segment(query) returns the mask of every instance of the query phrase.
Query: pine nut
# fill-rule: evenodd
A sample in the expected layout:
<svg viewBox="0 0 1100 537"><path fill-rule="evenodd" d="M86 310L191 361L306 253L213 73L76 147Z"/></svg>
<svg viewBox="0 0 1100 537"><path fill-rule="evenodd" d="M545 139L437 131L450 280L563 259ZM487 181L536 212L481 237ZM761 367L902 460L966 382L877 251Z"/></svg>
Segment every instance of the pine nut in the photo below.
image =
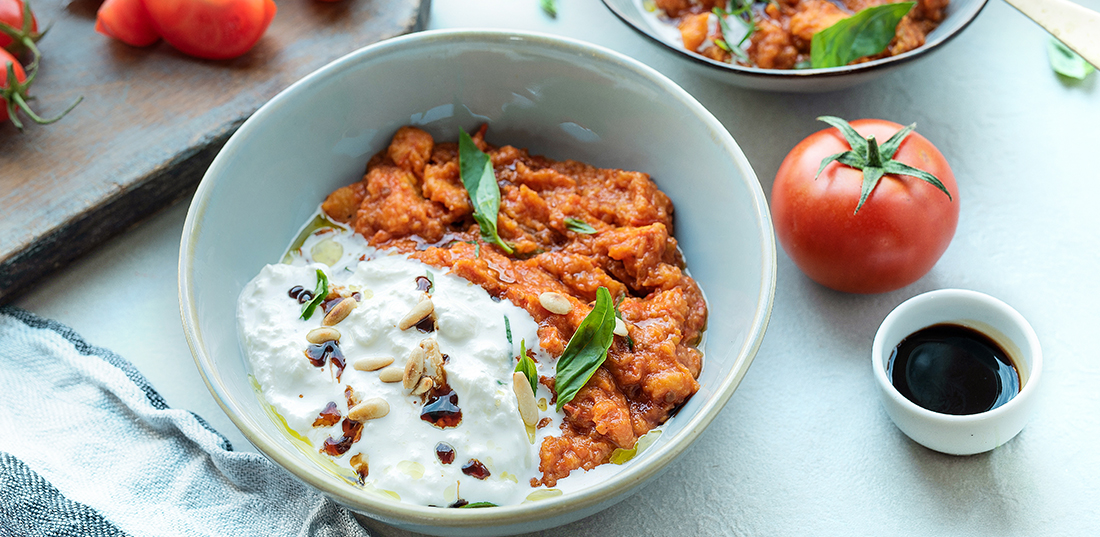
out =
<svg viewBox="0 0 1100 537"><path fill-rule="evenodd" d="M349 297L341 300L332 307L325 316L322 322L322 326L332 326L337 324L342 321L357 307L358 303L354 298Z"/></svg>
<svg viewBox="0 0 1100 537"><path fill-rule="evenodd" d="M384 369L383 368L379 374L379 378L382 382L389 383L393 383L402 381L404 373L402 368L395 366L391 366Z"/></svg>
<svg viewBox="0 0 1100 537"><path fill-rule="evenodd" d="M424 393L433 388L435 384L431 377L422 377L416 387L412 390L411 395L420 395Z"/></svg>
<svg viewBox="0 0 1100 537"><path fill-rule="evenodd" d="M622 319L616 318L615 321L615 326L613 330L613 334L624 337L628 336L628 332L627 327L625 323Z"/></svg>
<svg viewBox="0 0 1100 537"><path fill-rule="evenodd" d="M328 327L318 327L311 330L306 336L307 341L312 344L320 344L329 341L338 341L341 336L340 332L334 328Z"/></svg>
<svg viewBox="0 0 1100 537"><path fill-rule="evenodd" d="M527 377L521 372L518 371L513 373L513 390L517 398L518 408L521 418L525 425L530 426L534 426L538 420L538 410L534 395Z"/></svg>
<svg viewBox="0 0 1100 537"><path fill-rule="evenodd" d="M415 325L434 312L434 305L430 298L425 297L415 306L400 321L397 327L401 330L406 330Z"/></svg>
<svg viewBox="0 0 1100 537"><path fill-rule="evenodd" d="M429 338L421 340L420 347L426 352L427 362L431 367L431 371L430 376L437 386L444 383L443 379L444 371L444 361L436 340Z"/></svg>
<svg viewBox="0 0 1100 537"><path fill-rule="evenodd" d="M403 387L407 390L411 390L415 388L423 375L426 355L426 352L421 348L414 348L408 359L404 368L402 381Z"/></svg>
<svg viewBox="0 0 1100 537"><path fill-rule="evenodd" d="M539 299L540 303L544 308L552 313L562 315L570 313L573 308L572 304L566 296L560 293L554 292L544 292L539 295Z"/></svg>
<svg viewBox="0 0 1100 537"><path fill-rule="evenodd" d="M365 371L374 371L390 365L395 361L392 357L369 357L357 360L353 365L356 370Z"/></svg>
<svg viewBox="0 0 1100 537"><path fill-rule="evenodd" d="M354 421L361 422L386 416L389 412L390 408L388 402L380 398L373 398L364 401L356 405L348 411L348 418Z"/></svg>

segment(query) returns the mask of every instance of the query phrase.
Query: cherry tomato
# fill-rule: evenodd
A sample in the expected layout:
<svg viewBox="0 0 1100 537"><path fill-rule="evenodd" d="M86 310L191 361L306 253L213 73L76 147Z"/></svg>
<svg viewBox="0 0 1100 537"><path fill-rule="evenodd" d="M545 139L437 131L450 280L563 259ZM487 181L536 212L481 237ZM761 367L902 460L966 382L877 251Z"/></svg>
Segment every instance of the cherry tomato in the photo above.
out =
<svg viewBox="0 0 1100 537"><path fill-rule="evenodd" d="M894 290L914 282L928 272L946 250L955 233L959 215L958 191L953 173L941 152L924 137L914 132L904 138L893 157L897 161L930 173L940 180L950 196L935 186L913 176L885 174L859 209L864 172L836 161L829 163L815 180L823 159L852 148L839 129L830 128L810 135L791 150L780 166L772 189L771 206L777 238L794 263L811 279L836 290L857 293L878 293ZM850 122L862 137L874 136L878 143L883 143L903 127L890 121L866 119Z"/></svg>
<svg viewBox="0 0 1100 537"><path fill-rule="evenodd" d="M242 55L255 45L268 27L276 12L276 4L271 0L144 0L155 29L168 43L185 54L206 59L229 59Z"/></svg>
<svg viewBox="0 0 1100 537"><path fill-rule="evenodd" d="M0 72L0 91L6 95L10 86L8 78L8 64L12 65L15 76L18 83L23 83L26 79L26 74L23 67L17 59L4 49L0 47L0 68L3 68ZM0 111L0 123L9 119L9 102L6 98Z"/></svg>
<svg viewBox="0 0 1100 537"><path fill-rule="evenodd" d="M160 37L144 4L144 0L106 0L97 11L95 30L99 33L119 40L132 46L142 47L150 45L158 41Z"/></svg>
<svg viewBox="0 0 1100 537"><path fill-rule="evenodd" d="M38 31L36 16L31 12L30 20L25 22L24 14L28 12L22 0L0 0L0 22L6 24L20 37L16 40L6 32L0 32L0 48L6 49L14 54L18 54L31 47L42 35Z"/></svg>

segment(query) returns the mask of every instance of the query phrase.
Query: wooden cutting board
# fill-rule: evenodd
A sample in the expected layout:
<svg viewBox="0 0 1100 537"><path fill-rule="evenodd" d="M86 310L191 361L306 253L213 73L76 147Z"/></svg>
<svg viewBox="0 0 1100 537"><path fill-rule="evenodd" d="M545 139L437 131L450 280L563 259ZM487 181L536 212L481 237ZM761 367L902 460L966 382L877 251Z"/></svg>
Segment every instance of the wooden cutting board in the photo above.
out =
<svg viewBox="0 0 1100 537"><path fill-rule="evenodd" d="M35 110L44 117L54 116L82 94L84 101L59 122L45 127L28 123L22 134L9 124L0 124L0 304L10 301L33 284L114 235L192 191L218 150L247 117L282 89L334 59L369 44L426 27L431 0L342 0L330 3L313 0L276 0L278 11L268 31L253 50L231 61L207 61L184 56L163 42L147 48L134 48L93 32L98 0L31 0L40 25L53 23L48 33L38 44L43 54L39 75L31 90Z"/></svg>

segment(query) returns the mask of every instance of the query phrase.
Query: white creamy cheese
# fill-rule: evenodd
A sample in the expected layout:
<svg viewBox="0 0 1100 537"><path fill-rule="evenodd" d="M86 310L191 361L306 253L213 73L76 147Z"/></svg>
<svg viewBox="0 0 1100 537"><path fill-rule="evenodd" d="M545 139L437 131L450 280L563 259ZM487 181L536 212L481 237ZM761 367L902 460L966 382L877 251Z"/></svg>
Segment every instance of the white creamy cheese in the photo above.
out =
<svg viewBox="0 0 1100 537"><path fill-rule="evenodd" d="M309 238L290 264L267 265L244 289L238 303L238 321L244 346L263 396L291 429L308 440L311 449L320 451L326 439L343 437L341 425L312 426L327 403L334 402L342 417L349 412L344 391L349 385L361 399L383 398L391 408L385 417L364 422L360 440L334 461L352 477L351 458L362 452L370 466L364 489L397 494L402 501L418 504L446 506L460 500L508 505L522 502L534 491L529 480L540 476L538 449L545 435L559 435L562 416L551 406L538 415L553 422L538 430L533 444L521 419L512 386L512 376L522 339L539 360L539 374L553 376L551 359L538 347L537 325L528 313L505 300L495 301L481 287L407 257L372 251L350 233L330 232ZM357 371L352 364L367 357L393 357L395 367L403 367L409 354L424 338L434 338L449 360L445 366L447 382L458 395L463 420L457 427L442 429L421 419L422 397L409 395L400 382L382 383L378 371ZM292 287L315 288L317 269L325 271L332 284L361 294L363 299L345 320L336 325L346 366L339 380L331 362L316 368L305 355L307 333L320 325L324 314L319 307L310 320L300 320L301 305L287 294ZM425 294L417 289L416 278L430 273L434 282L430 297L434 303L437 330L426 334L415 328L400 331L396 324ZM335 266L312 262L308 252L332 251L332 245L315 248L322 241L340 242L343 252L328 258ZM461 467L474 458L491 472L484 481L464 474ZM435 453L437 443L448 443L455 451L454 463L443 465ZM551 393L540 384L535 398L550 401Z"/></svg>
<svg viewBox="0 0 1100 537"><path fill-rule="evenodd" d="M507 505L556 496L599 484L632 463L602 465L587 471L575 470L552 489L530 487L530 479L539 477L539 447L547 436L560 436L564 414L553 409L551 391L538 384L539 419L549 418L549 424L535 430L533 444L520 417L511 379L522 340L537 359L538 375L552 377L557 363L539 347L536 323L529 314L506 299L496 302L481 288L436 267L370 247L362 236L318 217L308 224L281 264L265 266L243 290L238 300L238 325L242 344L263 399L284 422L303 451L355 484L359 481L351 460L358 455L368 463L369 471L361 486L364 492L419 505L450 506L459 500ZM403 368L410 353L425 338L433 338L449 360L445 366L447 383L458 395L463 418L457 427L441 429L421 419L423 397L410 395L400 382L382 383L378 371L359 371L353 366L357 360L374 357L394 357L393 367ZM316 368L305 355L308 332L320 326L325 313L319 308L308 321L300 319L302 307L288 292L297 285L313 292L321 269L333 286L362 295L358 306L335 327L340 333L339 345L347 364L338 381L332 362ZM349 411L345 391L350 386L361 400L383 398L390 405L387 416L363 422L360 440L339 456L331 457L321 451L326 440L343 438L342 423ZM397 324L423 296L415 279L431 274L436 330L427 334L416 329L398 330ZM334 426L312 426L329 403L335 403L341 419ZM483 480L462 473L462 466L476 458L491 474ZM442 464L435 451L440 441L453 447L455 454L452 464ZM661 431L645 435L655 440Z"/></svg>

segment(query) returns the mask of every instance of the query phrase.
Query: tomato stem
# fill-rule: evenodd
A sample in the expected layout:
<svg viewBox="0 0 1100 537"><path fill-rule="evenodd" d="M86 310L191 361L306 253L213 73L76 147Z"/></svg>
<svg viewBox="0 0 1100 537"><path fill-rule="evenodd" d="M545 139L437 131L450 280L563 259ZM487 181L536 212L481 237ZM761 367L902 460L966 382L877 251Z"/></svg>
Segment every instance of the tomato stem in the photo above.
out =
<svg viewBox="0 0 1100 537"><path fill-rule="evenodd" d="M832 116L822 116L816 118L838 129L850 146L851 150L829 156L822 160L816 177L820 175L830 163L835 162L863 171L863 183L861 187L861 197L853 214L857 214L884 174L911 176L935 186L951 199L951 194L939 179L927 172L892 159L904 139L915 129L915 123L900 130L888 139L880 148L874 136L864 138L846 120Z"/></svg>
<svg viewBox="0 0 1100 537"><path fill-rule="evenodd" d="M868 151L867 158L867 166L879 167L883 167L883 159L876 140L874 136L867 137L867 147Z"/></svg>

